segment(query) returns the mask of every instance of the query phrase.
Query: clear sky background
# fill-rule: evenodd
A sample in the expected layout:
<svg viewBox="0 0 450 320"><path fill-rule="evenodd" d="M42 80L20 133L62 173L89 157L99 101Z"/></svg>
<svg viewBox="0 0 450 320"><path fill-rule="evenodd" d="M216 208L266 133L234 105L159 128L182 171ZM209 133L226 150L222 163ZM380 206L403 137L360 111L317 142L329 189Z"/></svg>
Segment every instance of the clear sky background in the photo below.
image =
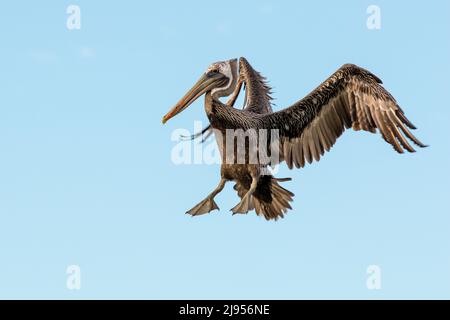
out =
<svg viewBox="0 0 450 320"><path fill-rule="evenodd" d="M7 1L0 7L0 298L259 298L270 299L289 298L450 298L450 228L449 181L450 141L448 94L450 86L450 2L372 1L188 1ZM379 76L419 130L414 133L430 147L413 154L399 155L377 135L347 131L321 161L298 171L282 168L278 176L294 178L283 185L296 194L292 209L284 220L268 222L254 214L232 216L229 210L240 201L230 183L216 199L221 211L193 219L183 213L204 198L219 181L219 165L173 165L171 133L179 127L193 131L194 120L206 121L202 99L163 127L160 117L184 94L211 62L243 56L268 78L275 91L275 110L286 107L304 96L344 63L357 63ZM66 7L72 3L81 6L81 30L66 29ZM81 267L81 290L68 290L66 269L70 264ZM381 30L368 30L366 8L373 4L381 8ZM369 290L366 286L368 265L381 267L381 290Z"/></svg>

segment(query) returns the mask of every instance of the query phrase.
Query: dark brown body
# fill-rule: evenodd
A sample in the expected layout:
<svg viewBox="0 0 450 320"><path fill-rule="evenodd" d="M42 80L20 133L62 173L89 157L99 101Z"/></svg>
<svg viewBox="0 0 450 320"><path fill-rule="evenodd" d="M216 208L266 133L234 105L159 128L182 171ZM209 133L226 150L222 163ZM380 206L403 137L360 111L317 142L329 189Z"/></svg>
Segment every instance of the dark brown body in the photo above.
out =
<svg viewBox="0 0 450 320"><path fill-rule="evenodd" d="M221 172L221 178L225 181L233 181L237 184L233 187L238 193L239 196L242 200L250 190L252 192L248 203L241 206L238 205L232 209L233 213L246 213L247 211L255 209L257 214L262 214L267 220L276 219L283 216L286 211L291 208L289 202L293 200L294 194L280 186L278 182L291 180L289 179L278 179L273 177L268 170L268 165L260 163L252 164L249 159L249 141L245 140L245 163L237 163L238 155L238 151L237 140L234 140L232 149L234 162L230 162L226 152L227 148L226 129L251 129L251 119L257 114L249 111L240 111L222 103L218 100L213 98L210 93L205 95L205 111L210 121L211 126L216 135L216 139L218 144L222 159ZM236 128L236 122L230 123L223 119L231 119L239 114L247 113L248 126L242 124ZM264 145L263 148L268 148L268 145Z"/></svg>

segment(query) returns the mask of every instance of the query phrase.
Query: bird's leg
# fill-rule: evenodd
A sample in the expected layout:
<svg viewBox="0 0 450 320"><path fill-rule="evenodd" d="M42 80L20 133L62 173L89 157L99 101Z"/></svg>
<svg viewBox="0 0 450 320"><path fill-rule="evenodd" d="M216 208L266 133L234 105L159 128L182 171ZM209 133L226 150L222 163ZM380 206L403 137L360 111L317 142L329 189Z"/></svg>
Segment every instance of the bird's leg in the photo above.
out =
<svg viewBox="0 0 450 320"><path fill-rule="evenodd" d="M258 182L259 178L258 176L252 176L252 182L250 188L238 204L233 208L230 210L235 214L240 213L244 214L253 209L254 207L253 200L252 196L257 187Z"/></svg>
<svg viewBox="0 0 450 320"><path fill-rule="evenodd" d="M226 181L223 177L221 180L219 184L214 191L209 194L205 199L188 211L186 213L191 215L193 216L205 214L211 211L216 209L218 210L219 208L215 202L214 199L215 196L222 191L225 185Z"/></svg>

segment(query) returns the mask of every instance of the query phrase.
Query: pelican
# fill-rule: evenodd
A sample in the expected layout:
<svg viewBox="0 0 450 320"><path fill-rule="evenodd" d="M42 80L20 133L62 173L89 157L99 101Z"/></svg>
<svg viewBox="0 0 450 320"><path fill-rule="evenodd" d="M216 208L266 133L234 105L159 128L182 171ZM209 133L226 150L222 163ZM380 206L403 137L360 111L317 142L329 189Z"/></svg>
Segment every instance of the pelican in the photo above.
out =
<svg viewBox="0 0 450 320"><path fill-rule="evenodd" d="M186 212L193 216L202 215L219 208L214 200L215 196L223 190L226 182L235 181L234 188L242 200L230 210L235 214L245 214L252 210L269 220L283 218L290 207L294 194L278 184L291 178L276 179L266 168L274 163L268 161L268 156L257 157L257 162L250 161L251 153L249 140L239 146L233 136L233 147L229 149L230 141L225 138L229 130L254 131L259 138L262 132L270 132L269 139L257 146L258 151L263 148L271 149L266 154L278 153L276 164L285 162L290 169L304 167L306 163L317 161L331 148L346 129L361 130L373 133L379 132L384 140L392 146L397 153L415 152L408 139L418 147L427 147L411 133L410 129L416 129L406 116L394 98L382 85L382 81L369 71L353 64L346 64L341 67L308 95L285 109L274 112L272 108L271 89L262 75L251 66L243 56L239 60L235 59L217 62L210 65L198 81L162 119L163 124L187 108L201 96L205 96L205 110L210 124L200 135L207 131L214 132L222 158L220 183L203 201ZM230 151L235 156L243 147L249 155L245 155L244 162L228 161ZM244 107L240 109L233 107L243 85L245 89ZM226 103L220 102L222 97L230 97Z"/></svg>

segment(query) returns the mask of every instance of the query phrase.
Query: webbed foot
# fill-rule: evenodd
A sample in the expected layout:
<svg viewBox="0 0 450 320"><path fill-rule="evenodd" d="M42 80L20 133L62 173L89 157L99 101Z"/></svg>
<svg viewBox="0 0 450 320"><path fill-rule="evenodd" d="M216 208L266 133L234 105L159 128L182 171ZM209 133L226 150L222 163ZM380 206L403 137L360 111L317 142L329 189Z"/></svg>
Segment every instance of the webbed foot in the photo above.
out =
<svg viewBox="0 0 450 320"><path fill-rule="evenodd" d="M253 200L251 195L246 195L236 206L231 209L231 210L233 213L234 214L240 213L241 214L245 214L254 209Z"/></svg>
<svg viewBox="0 0 450 320"><path fill-rule="evenodd" d="M206 198L191 209L185 213L194 216L205 214L217 209L218 210L220 209L219 208L213 198Z"/></svg>

